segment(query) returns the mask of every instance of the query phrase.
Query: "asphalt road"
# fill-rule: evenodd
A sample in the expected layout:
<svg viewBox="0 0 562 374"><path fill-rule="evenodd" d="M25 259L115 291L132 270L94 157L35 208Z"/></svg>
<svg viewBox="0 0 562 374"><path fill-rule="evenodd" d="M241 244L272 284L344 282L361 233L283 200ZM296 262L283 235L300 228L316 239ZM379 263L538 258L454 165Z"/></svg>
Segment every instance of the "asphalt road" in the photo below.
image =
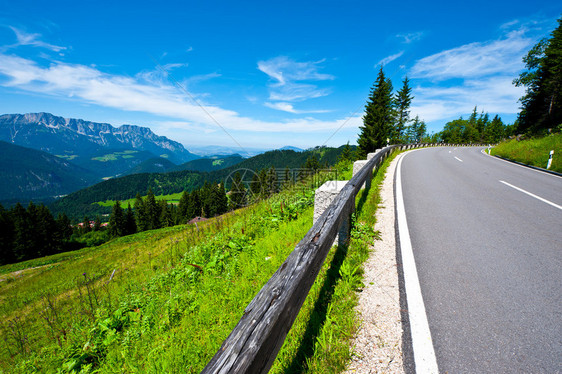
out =
<svg viewBox="0 0 562 374"><path fill-rule="evenodd" d="M482 154L479 148L443 148L420 149L405 155L401 167L404 202L412 246L439 371L444 373L562 373L562 178L535 171ZM506 182L546 200L551 204L528 195L500 181Z"/></svg>

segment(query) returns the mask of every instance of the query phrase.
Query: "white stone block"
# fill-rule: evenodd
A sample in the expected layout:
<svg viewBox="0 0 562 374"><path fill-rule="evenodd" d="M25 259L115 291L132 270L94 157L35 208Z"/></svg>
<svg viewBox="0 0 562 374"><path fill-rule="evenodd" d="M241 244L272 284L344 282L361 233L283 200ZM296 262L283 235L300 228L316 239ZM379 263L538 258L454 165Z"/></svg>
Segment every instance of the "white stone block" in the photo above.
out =
<svg viewBox="0 0 562 374"><path fill-rule="evenodd" d="M315 199L313 219L313 223L315 223L341 191L347 183L349 181L327 181L315 191ZM349 217L346 217L342 225L338 230L338 234L333 244L343 244L348 239L350 227Z"/></svg>

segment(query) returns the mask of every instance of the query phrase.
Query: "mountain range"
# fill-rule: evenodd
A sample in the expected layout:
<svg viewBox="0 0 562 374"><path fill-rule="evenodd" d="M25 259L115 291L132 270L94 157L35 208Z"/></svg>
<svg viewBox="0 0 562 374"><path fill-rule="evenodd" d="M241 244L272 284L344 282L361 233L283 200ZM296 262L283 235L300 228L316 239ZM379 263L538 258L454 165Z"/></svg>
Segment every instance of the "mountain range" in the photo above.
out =
<svg viewBox="0 0 562 374"><path fill-rule="evenodd" d="M123 125L117 128L107 123L98 123L79 119L65 118L46 113L30 113L26 114L6 114L0 116L0 140L22 146L43 151L69 160L77 163L82 159L110 150L133 150L150 152L154 156L165 158L176 164L186 162L199 157L189 152L179 143L162 136L155 135L149 128L132 125Z"/></svg>
<svg viewBox="0 0 562 374"><path fill-rule="evenodd" d="M56 116L49 113L0 114L0 137L2 156L0 171L0 201L7 202L15 199L25 202L31 200L47 200L76 190L110 178L135 172L136 167L141 169L137 172L144 172L148 166L141 165L152 159L154 166L151 171L164 171L177 165L199 158L184 148L182 144L155 134L149 128L132 125L123 125L117 128L109 124ZM166 168L158 169L154 167L166 163Z"/></svg>
<svg viewBox="0 0 562 374"><path fill-rule="evenodd" d="M56 116L49 113L0 114L0 202L5 205L11 205L18 201L24 204L32 200L47 202L58 199L51 207L58 212L67 211L76 216L94 209L98 213L95 202L111 199L124 199L134 197L137 192L144 194L150 186L155 193L170 193L199 188L207 181L223 181L235 168L242 167L257 171L266 168L302 167L308 157L315 156L321 163L332 164L341 150L325 148L304 151L296 147L286 146L279 150L267 151L255 148L237 149L225 147L201 146L194 151L207 156L202 158L184 148L182 144L155 134L149 128L132 125L113 126L109 124Z"/></svg>

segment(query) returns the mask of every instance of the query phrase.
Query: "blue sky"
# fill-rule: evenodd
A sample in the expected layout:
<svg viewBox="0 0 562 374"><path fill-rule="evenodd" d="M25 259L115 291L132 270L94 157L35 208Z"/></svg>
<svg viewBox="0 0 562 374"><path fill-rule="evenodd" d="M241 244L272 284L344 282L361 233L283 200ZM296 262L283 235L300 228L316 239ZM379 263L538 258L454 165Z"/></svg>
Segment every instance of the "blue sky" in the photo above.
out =
<svg viewBox="0 0 562 374"><path fill-rule="evenodd" d="M355 144L366 100L381 63L397 90L406 75L410 78L414 96L411 115L425 120L430 131L439 131L448 120L468 115L474 106L493 115L498 114L507 122L514 122L522 90L510 84L523 68L521 57L541 38L548 37L561 13L561 7L553 1L485 1L457 2L293 1L275 2L227 1L26 1L0 0L0 113L48 112L58 115L120 125L127 123L150 127L154 132L181 142L189 149L191 144L273 148L289 145L305 148L320 145L338 146L347 142Z"/></svg>

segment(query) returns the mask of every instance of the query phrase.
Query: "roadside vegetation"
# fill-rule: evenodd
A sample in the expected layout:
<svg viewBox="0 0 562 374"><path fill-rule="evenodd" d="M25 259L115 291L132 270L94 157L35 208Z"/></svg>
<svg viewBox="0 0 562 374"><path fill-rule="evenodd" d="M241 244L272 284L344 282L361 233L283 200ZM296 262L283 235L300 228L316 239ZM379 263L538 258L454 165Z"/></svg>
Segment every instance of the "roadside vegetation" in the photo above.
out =
<svg viewBox="0 0 562 374"><path fill-rule="evenodd" d="M522 163L542 168L546 168L549 157L550 151L554 149L554 153L550 170L562 173L562 133L558 133L549 136L518 141L513 139L500 143L491 150L491 154Z"/></svg>
<svg viewBox="0 0 562 374"><path fill-rule="evenodd" d="M20 373L39 372L199 372L211 358L242 315L245 307L312 226L313 189L332 175L326 175L298 186L289 188L249 206L197 224L169 227L117 238L103 245L0 267L0 371ZM354 291L362 287L362 264L368 256L370 243L378 236L373 230L374 212L378 203L378 187L383 177L388 159L376 176L369 191L364 190L357 196L357 208L349 246L332 249L272 369L276 373L301 372L340 372L351 356L351 341L359 325L353 309L358 299ZM338 179L351 178L351 161L338 163Z"/></svg>

